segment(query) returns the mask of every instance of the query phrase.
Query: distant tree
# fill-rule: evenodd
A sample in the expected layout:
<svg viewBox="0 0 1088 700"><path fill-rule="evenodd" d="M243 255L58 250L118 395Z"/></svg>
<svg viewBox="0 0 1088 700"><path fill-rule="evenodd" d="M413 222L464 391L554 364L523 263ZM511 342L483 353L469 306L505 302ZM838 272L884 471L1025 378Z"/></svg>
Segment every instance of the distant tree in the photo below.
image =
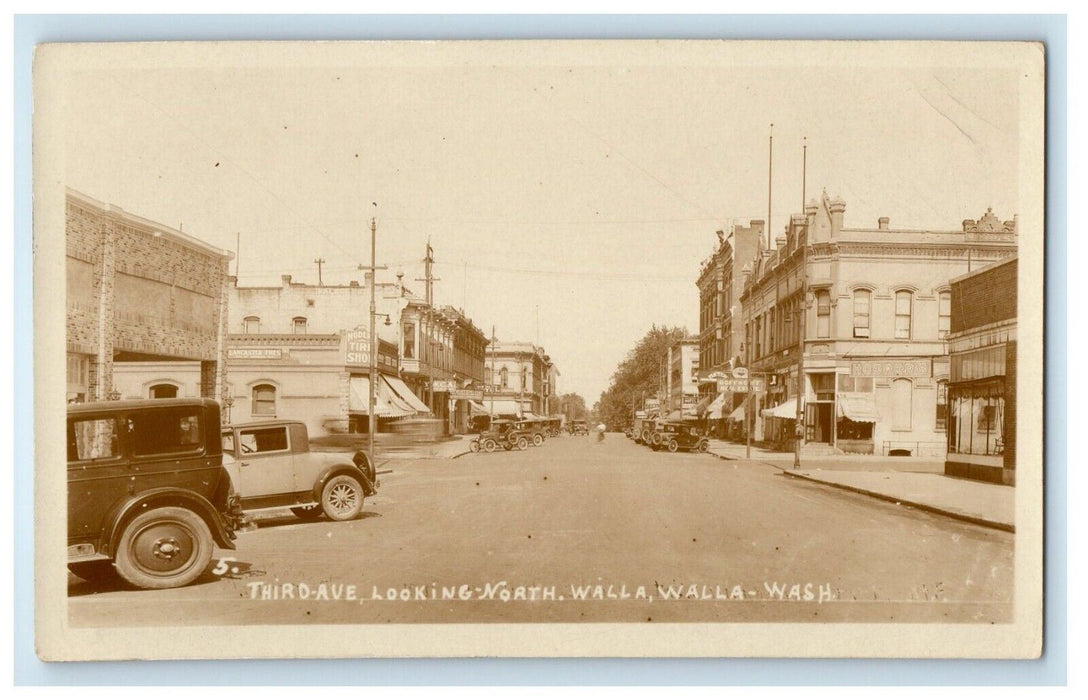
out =
<svg viewBox="0 0 1088 700"><path fill-rule="evenodd" d="M570 420L582 420L586 419L588 412L584 398L576 393L566 393L559 396L559 412Z"/></svg>
<svg viewBox="0 0 1088 700"><path fill-rule="evenodd" d="M593 410L599 419L612 427L618 427L627 423L634 411L642 406L644 398L656 396L659 389L660 364L669 346L676 341L687 337L687 328L660 326L655 324L627 355L613 374L610 386L602 395Z"/></svg>

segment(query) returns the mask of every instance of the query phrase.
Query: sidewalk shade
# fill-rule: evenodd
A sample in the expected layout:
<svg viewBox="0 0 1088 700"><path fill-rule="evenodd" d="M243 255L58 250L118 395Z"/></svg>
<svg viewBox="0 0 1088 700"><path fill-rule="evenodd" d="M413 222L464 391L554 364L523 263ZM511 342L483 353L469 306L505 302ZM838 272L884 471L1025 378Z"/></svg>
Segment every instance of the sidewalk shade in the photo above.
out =
<svg viewBox="0 0 1088 700"><path fill-rule="evenodd" d="M706 414L709 419L714 420L720 419L723 417L722 413L725 402L725 393L723 392L718 394L710 404L706 408Z"/></svg>
<svg viewBox="0 0 1088 700"><path fill-rule="evenodd" d="M404 412L408 415L413 415L419 412L413 405L403 398L398 395L398 394L389 383L389 377L382 375L382 393L388 395L391 404L396 408Z"/></svg>
<svg viewBox="0 0 1088 700"><path fill-rule="evenodd" d="M383 417L401 417L412 415L416 412L408 408L401 402L394 402L391 391L385 382L379 382L376 387L375 396L375 415ZM370 385L368 377L351 377L349 383L349 411L355 413L368 414Z"/></svg>
<svg viewBox="0 0 1088 700"><path fill-rule="evenodd" d="M489 412L487 407L471 399L469 403L470 411L475 415L488 415Z"/></svg>
<svg viewBox="0 0 1088 700"><path fill-rule="evenodd" d="M763 417L768 418L793 419L797 419L797 406L796 397L784 402L770 409L764 409L762 412Z"/></svg>
<svg viewBox="0 0 1088 700"><path fill-rule="evenodd" d="M739 422L743 422L745 419L745 406L746 405L742 404L732 411L732 412L729 416L729 421Z"/></svg>
<svg viewBox="0 0 1088 700"><path fill-rule="evenodd" d="M388 383L393 391L404 401L417 412L431 414L431 409L417 397L401 379L392 376L382 375Z"/></svg>
<svg viewBox="0 0 1088 700"><path fill-rule="evenodd" d="M875 406L872 394L866 393L847 392L838 394L838 413L840 417L844 417L852 421L875 423L879 421L879 415Z"/></svg>
<svg viewBox="0 0 1088 700"><path fill-rule="evenodd" d="M491 414L492 410L495 416L507 416L517 418L520 414L520 406L516 401L505 399L501 400L497 399L493 401L485 399L482 403L485 409L485 413Z"/></svg>

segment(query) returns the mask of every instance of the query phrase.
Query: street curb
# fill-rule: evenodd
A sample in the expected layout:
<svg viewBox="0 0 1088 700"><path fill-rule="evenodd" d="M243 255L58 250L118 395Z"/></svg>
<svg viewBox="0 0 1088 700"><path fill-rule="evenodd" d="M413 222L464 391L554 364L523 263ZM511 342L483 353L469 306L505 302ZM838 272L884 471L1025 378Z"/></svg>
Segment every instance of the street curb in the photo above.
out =
<svg viewBox="0 0 1088 700"><path fill-rule="evenodd" d="M826 481L805 475L793 473L780 467L776 467L783 475L796 479L803 480L836 488L872 497L887 502L910 507L977 525L1007 532L1015 533L1015 526L1005 523L969 515L914 501L910 501L885 494L839 483Z"/></svg>
<svg viewBox="0 0 1088 700"><path fill-rule="evenodd" d="M462 452L449 457L449 459L456 459L468 454L471 454L471 451L465 451L467 452Z"/></svg>

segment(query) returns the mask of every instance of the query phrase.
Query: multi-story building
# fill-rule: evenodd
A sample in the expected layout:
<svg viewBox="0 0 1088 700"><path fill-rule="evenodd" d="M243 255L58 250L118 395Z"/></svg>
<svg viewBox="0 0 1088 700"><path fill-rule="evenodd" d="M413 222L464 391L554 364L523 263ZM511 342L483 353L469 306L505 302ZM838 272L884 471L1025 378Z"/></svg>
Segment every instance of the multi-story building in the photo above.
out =
<svg viewBox="0 0 1088 700"><path fill-rule="evenodd" d="M722 376L728 376L733 368L743 365L741 351L744 338L744 324L740 301L744 286L743 266L756 257L764 232L764 221L751 219L748 226L733 226L728 235L719 230L717 248L701 267L697 283L700 299L699 358L699 390L704 399L717 394L717 379ZM729 393L717 397L713 402L707 416L715 434L724 436L724 421L732 412L743 397Z"/></svg>
<svg viewBox="0 0 1088 700"><path fill-rule="evenodd" d="M696 407L699 402L700 341L696 338L685 338L673 342L667 349L660 362L659 379L662 397L662 407L666 413L681 412L682 416L695 418Z"/></svg>
<svg viewBox="0 0 1088 700"><path fill-rule="evenodd" d="M950 371L947 406L948 444L945 474L1015 485L1016 463L1017 305L1018 260L1014 258L951 280Z"/></svg>
<svg viewBox="0 0 1088 700"><path fill-rule="evenodd" d="M513 416L524 417L532 415L541 416L545 415L550 394L548 378L553 364L543 348L532 343L513 341L497 341L492 345L488 345L485 372L487 386L482 407L497 416Z"/></svg>
<svg viewBox="0 0 1088 700"><path fill-rule="evenodd" d="M793 215L785 235L776 239L777 250L763 250L750 265L741 299L745 321L745 359L751 373L766 380L766 393L755 395L754 439L782 443L792 442L798 390L799 349L803 348L803 444L854 452L945 457L949 368L947 337L951 327L951 280L968 271L1016 254L1016 219L1002 222L990 211L977 221L965 220L960 230L939 231L890 229L888 217L881 217L876 228L844 228L845 201L825 195L807 205L805 215Z"/></svg>
<svg viewBox="0 0 1088 700"><path fill-rule="evenodd" d="M166 398L186 395L219 398L223 395L228 266L232 255L180 231L134 215L69 189L66 194L66 247L67 395L70 402L128 398ZM190 370L185 382L177 381L163 366L183 362ZM129 371L140 372L136 381L129 381Z"/></svg>

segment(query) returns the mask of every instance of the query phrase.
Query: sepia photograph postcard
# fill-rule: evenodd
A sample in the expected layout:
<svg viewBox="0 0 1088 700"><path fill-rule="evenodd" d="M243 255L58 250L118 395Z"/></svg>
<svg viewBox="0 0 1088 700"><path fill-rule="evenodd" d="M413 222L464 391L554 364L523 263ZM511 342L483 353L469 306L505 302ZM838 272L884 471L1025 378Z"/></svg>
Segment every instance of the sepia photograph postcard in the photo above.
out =
<svg viewBox="0 0 1088 700"><path fill-rule="evenodd" d="M406 657L713 657L1038 658L1043 646L1043 327L1045 46L1030 42L500 40L459 41L59 43L37 45L33 68L34 526L36 651L42 660Z"/></svg>

